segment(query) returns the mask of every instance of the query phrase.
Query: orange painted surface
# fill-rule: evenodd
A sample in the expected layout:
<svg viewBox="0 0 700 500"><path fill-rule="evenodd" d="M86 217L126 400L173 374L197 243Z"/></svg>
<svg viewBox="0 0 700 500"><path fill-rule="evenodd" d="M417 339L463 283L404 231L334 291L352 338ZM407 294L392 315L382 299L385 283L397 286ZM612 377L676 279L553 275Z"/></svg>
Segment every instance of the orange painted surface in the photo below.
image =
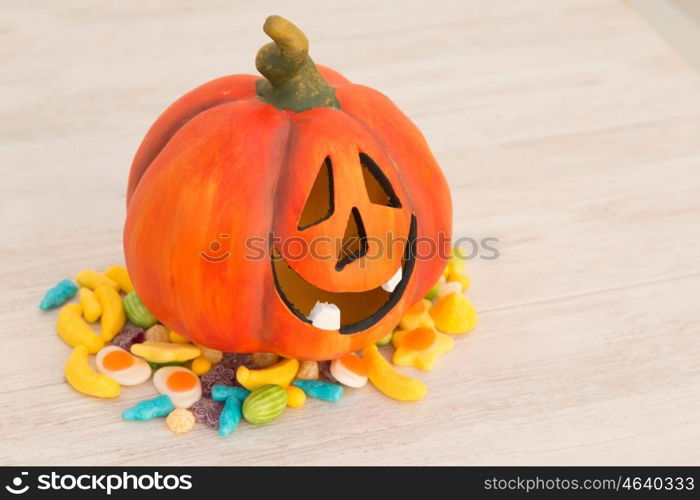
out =
<svg viewBox="0 0 700 500"><path fill-rule="evenodd" d="M380 258L366 259L364 269L355 262L336 272L334 260L318 260L309 255L296 261L277 248L300 276L320 289L336 292L357 292L377 288L394 274L401 261L412 215L416 217L418 241L429 238L442 244L442 256L448 256L451 231L451 204L448 186L421 133L389 99L370 88L353 84L334 71L318 67L336 91L342 109L317 108L297 113L277 109L255 97L255 75L239 75L220 78L194 89L170 106L152 126L134 158L129 181L124 243L127 266L135 288L145 305L160 321L196 343L229 352L271 352L302 360L331 360L374 343L392 330L408 307L422 297L438 278L446 262L437 255L432 260L418 259L408 285L400 301L381 319L365 331L345 335L319 329L293 315L276 291L267 251L270 233L281 239L294 238L308 245L319 237L342 238L351 208L357 206L370 239L368 254L381 250L377 244L392 235L399 241ZM331 158L334 178L334 214L321 223L299 232L297 222L324 158ZM401 209L369 203L358 155L364 151L378 164L402 203ZM331 242L317 245L318 253L337 251ZM265 252L265 256L256 260L245 256Z"/></svg>

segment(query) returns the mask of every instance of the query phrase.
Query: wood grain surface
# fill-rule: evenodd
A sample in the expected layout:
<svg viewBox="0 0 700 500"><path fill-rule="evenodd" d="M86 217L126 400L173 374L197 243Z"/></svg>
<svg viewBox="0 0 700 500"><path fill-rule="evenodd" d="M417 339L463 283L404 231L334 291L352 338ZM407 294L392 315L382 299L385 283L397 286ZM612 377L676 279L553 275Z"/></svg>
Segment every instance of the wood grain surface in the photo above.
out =
<svg viewBox="0 0 700 500"><path fill-rule="evenodd" d="M611 0L526 2L479 0L378 2L373 0L309 2L224 1L18 2L3 0L0 21L0 276L0 352L3 356L0 428L0 464L164 465L305 464L696 464L700 463L700 76L626 4ZM173 436L162 422L126 423L118 416L123 409L154 391L149 385L129 389L115 402L77 395L63 380L63 365L70 349L54 333L55 312L41 313L36 306L46 288L84 268L102 269L123 261L121 241L127 175L132 156L151 122L173 100L196 85L223 74L253 72L255 52L267 40L260 27L271 12L287 16L306 31L314 59L390 96L423 129L453 188L455 235L477 239L498 237L498 260L472 259L468 265L473 282L470 295L480 311L481 324L428 374L404 370L425 380L431 392L420 404L401 404L385 398L372 387L350 391L338 405L313 402L266 427L243 426L226 440L201 425L186 436Z"/></svg>

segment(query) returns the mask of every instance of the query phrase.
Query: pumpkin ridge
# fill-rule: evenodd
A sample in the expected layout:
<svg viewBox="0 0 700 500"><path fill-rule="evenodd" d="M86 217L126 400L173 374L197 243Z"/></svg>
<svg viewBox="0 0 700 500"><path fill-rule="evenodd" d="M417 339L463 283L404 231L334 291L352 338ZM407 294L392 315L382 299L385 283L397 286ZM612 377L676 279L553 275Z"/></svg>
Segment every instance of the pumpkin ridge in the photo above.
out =
<svg viewBox="0 0 700 500"><path fill-rule="evenodd" d="M246 100L250 100L248 97L243 99L222 99L224 100L214 102L213 104L199 109L195 112L187 116L183 120L178 122L167 134L162 144L158 150L154 152L153 157L147 163L143 164L142 170L132 189L133 194L141 179L150 166L158 157L176 134L191 121L202 113L228 103Z"/></svg>
<svg viewBox="0 0 700 500"><path fill-rule="evenodd" d="M281 152L278 167L274 170L276 177L272 194L272 205L276 207L280 184L281 170L286 165L293 138L296 136L296 124L288 115L286 121L288 125L286 133L281 131L279 135L284 135L284 145ZM275 302L269 299L273 291L276 295L276 289L266 286L264 281L260 279L259 285L263 290L262 296L264 300L262 301L263 317L267 317L271 313L270 309ZM268 235L273 233L275 225L276 211L272 209L268 224ZM265 340L274 343L276 335L263 327L261 335ZM271 277L272 272L270 266L266 266L266 272L268 281ZM272 250L268 241L268 259L272 259Z"/></svg>
<svg viewBox="0 0 700 500"><path fill-rule="evenodd" d="M201 115L226 105L238 103L255 103L263 105L267 103L262 103L255 98L245 97L247 98L233 99L220 102L215 105L200 109L199 111L193 114L185 122L184 120L158 151L151 161L147 165L143 170L137 181L134 185L129 187L130 192L128 193L127 206L140 186L141 181L147 173L149 169L167 148L175 137L190 123Z"/></svg>
<svg viewBox="0 0 700 500"><path fill-rule="evenodd" d="M208 110L226 103L255 99L255 75L238 74L216 78L196 88L173 102L169 106L149 129L133 158L127 192L127 206L144 173L178 131L198 115ZM187 107L190 101L204 98L199 94L210 92L212 88L216 89L215 94L223 96L210 101L206 99L192 110L188 110L183 114L178 113L178 108ZM159 127L165 127L166 131L159 133ZM247 80L250 88L246 92L245 85ZM220 89L221 84L224 88ZM234 97L229 96L233 93ZM240 89L234 83L241 87Z"/></svg>

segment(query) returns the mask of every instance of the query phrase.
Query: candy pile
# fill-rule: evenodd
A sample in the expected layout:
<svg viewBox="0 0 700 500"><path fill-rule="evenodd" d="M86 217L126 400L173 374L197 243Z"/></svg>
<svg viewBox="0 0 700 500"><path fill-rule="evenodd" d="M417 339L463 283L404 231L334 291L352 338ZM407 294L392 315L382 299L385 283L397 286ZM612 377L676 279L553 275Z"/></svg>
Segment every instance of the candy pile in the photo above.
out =
<svg viewBox="0 0 700 500"><path fill-rule="evenodd" d="M464 261L452 255L441 278L423 299L410 307L395 330L360 354L352 353L335 360L322 362L281 359L274 353L232 354L196 345L158 322L137 296L124 266L114 266L101 273L87 269L76 276L77 287L71 280L63 280L47 292L39 307L45 311L61 306L55 326L59 335L73 349L65 365L65 378L73 388L84 394L102 398L118 398L122 387L143 384L150 380L159 395L124 410L121 416L127 420L148 420L164 417L168 428L176 434L188 433L197 421L215 429L223 436L229 435L243 418L251 424L266 424L278 418L286 408L301 408L308 397L331 402L337 402L343 395L343 387L361 388L369 381L386 396L403 401L416 401L425 396L428 388L420 381L398 372L377 349L393 344L393 364L431 371L439 357L453 348L453 340L448 334L463 334L473 329L477 320L476 311L464 294L470 282L464 271ZM100 320L99 333L90 325ZM77 294L77 303L64 304ZM95 354L93 369L88 358Z"/></svg>

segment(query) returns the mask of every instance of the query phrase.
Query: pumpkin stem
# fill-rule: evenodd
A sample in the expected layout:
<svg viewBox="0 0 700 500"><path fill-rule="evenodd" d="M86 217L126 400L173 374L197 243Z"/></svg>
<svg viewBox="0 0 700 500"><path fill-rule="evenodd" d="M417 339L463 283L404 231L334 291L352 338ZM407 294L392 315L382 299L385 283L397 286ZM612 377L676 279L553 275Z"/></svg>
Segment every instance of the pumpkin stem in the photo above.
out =
<svg viewBox="0 0 700 500"><path fill-rule="evenodd" d="M277 15L270 15L265 22L262 30L274 41L260 48L256 58L256 68L266 78L256 81L256 91L259 98L278 108L298 112L317 107L327 107L340 108L334 89L326 81L320 73L308 54L308 40L302 31L289 21Z"/></svg>

